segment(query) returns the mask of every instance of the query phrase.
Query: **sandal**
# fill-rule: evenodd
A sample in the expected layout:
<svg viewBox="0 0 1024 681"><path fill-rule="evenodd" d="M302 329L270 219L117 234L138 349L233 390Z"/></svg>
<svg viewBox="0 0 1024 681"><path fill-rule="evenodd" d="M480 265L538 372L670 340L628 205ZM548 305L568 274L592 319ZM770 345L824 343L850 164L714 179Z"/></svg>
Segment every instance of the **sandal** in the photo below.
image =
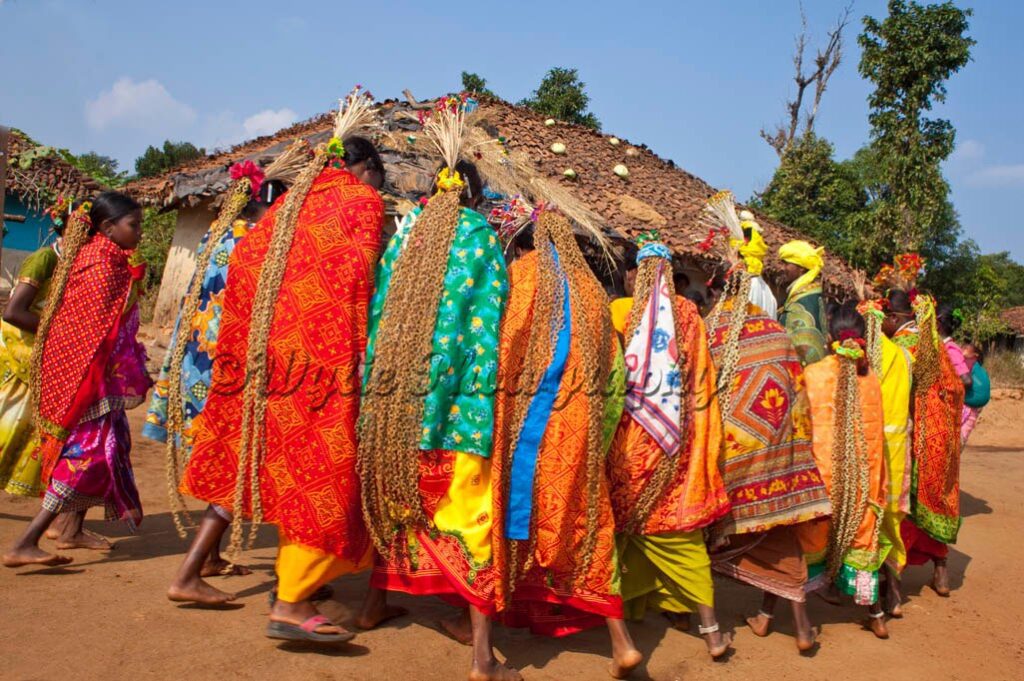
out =
<svg viewBox="0 0 1024 681"><path fill-rule="evenodd" d="M269 622L265 634L269 638L290 641L297 641L327 643L345 643L355 638L355 634L348 631L327 634L315 632L318 628L326 625L337 626L326 617L318 614L307 619L302 623L298 625L286 622L274 621Z"/></svg>

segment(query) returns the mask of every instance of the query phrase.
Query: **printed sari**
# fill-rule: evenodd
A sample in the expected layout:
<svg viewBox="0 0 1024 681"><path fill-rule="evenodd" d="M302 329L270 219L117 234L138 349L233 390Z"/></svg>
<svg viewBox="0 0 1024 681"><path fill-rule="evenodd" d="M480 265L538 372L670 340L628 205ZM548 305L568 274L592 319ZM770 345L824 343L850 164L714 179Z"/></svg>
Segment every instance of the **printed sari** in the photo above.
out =
<svg viewBox="0 0 1024 681"><path fill-rule="evenodd" d="M722 421L715 390L716 376L708 345L706 328L695 306L686 299L677 296L671 317L675 327L673 334L664 333L659 325L652 329L650 343L668 343L668 351L675 354L679 376L654 377L644 397L656 400L666 387L682 396L680 447L670 455L635 416L628 400L609 454L611 496L617 524L619 559L623 567L621 589L627 615L632 619L642 619L648 607L671 612L694 612L699 605L713 606L713 589L709 559L702 530L728 512L730 505L719 468L722 439ZM666 456L676 457L675 472L638 529L626 527L641 519L634 517L641 499ZM644 365L627 351L626 362L627 372ZM628 308L615 330L624 334L629 314Z"/></svg>
<svg viewBox="0 0 1024 681"><path fill-rule="evenodd" d="M319 174L302 204L275 307L267 347L268 382L266 416L261 428L266 445L259 478L263 518L279 527L281 540L279 597L290 602L306 599L324 580L369 566L371 543L363 522L356 468L356 422L359 406L359 363L364 351L372 272L380 244L384 207L379 194L346 170L328 167ZM193 427L193 450L181 483L182 492L225 509L234 509L241 430L245 368L254 296L282 203L277 203L234 249L229 262L230 279L224 291L223 308L209 396ZM248 491L241 503L246 516L252 512Z"/></svg>
<svg viewBox="0 0 1024 681"><path fill-rule="evenodd" d="M791 600L803 601L807 570L795 525L829 515L830 505L826 489L813 457L810 414L800 360L790 338L780 324L746 301L747 316L740 333L730 412L724 414L724 450L720 466L731 505L730 513L713 526L713 570ZM726 316L715 329L708 329L713 360L718 367L725 360L729 323ZM736 301L726 301L727 311Z"/></svg>
<svg viewBox="0 0 1024 681"><path fill-rule="evenodd" d="M203 409L210 390L213 364L219 332L230 257L236 246L253 226L244 220L236 220L215 245L208 243L209 231L204 237L198 248L197 255L209 248L213 248L205 273L196 272L193 277L202 277L198 308L192 320L182 320L179 313L158 380L155 384L142 435L157 442L167 442L166 429L170 364L177 342L186 342L181 370L183 410L182 445L186 453L191 447L193 421Z"/></svg>
<svg viewBox="0 0 1024 681"><path fill-rule="evenodd" d="M41 471L40 460L32 455L38 445L33 424L29 382L32 349L35 341L35 334L3 321L0 325L0 488L9 494L21 496L39 496L43 491L40 481ZM57 244L38 249L24 261L18 273L17 284L30 286L37 291L29 310L41 317L49 292L50 282L58 261Z"/></svg>
<svg viewBox="0 0 1024 681"><path fill-rule="evenodd" d="M841 591L852 596L858 605L870 605L878 600L878 572L888 552L880 547L883 515L889 498L889 489L886 470L882 393L878 378L871 372L857 378L860 402L857 418L863 427L866 450L860 475L866 476L867 486L865 504L854 538L842 557L842 564L835 580ZM832 494L834 468L833 462L836 431L844 426L835 420L836 391L841 371L840 358L831 355L820 362L805 368L805 379L812 417L814 457L826 486ZM830 530L830 521L823 519L803 525L801 536L811 575L823 573L825 556Z"/></svg>
<svg viewBox="0 0 1024 681"><path fill-rule="evenodd" d="M39 426L41 442L38 454L42 463L41 479L46 488L42 507L54 513L83 510L94 505L105 505L108 519L121 518L133 528L142 521L142 510L130 462L130 434L125 411L142 403L151 384L147 371L145 350L135 337L139 328L138 287L146 268L130 264L129 255L101 233L92 236L76 257L61 303L55 314L43 351Z"/></svg>
<svg viewBox="0 0 1024 681"><path fill-rule="evenodd" d="M594 508L587 507L588 424L599 402L595 399L578 340L584 334L599 335L598 318L592 321L593 328L583 327L583 317L573 302L581 300L591 310L607 313L609 301L595 280L570 281L569 275L563 279L565 323L559 333L553 358L535 395L523 395L531 400L516 451L512 452L514 403L520 392L525 355L528 347L538 281L538 251L533 251L513 263L509 270L510 288L509 301L501 328L498 393L495 420L495 449L493 465L495 560L501 578L496 585L496 604L509 626L528 626L536 633L561 636L604 624L605 618L623 617L615 536L615 524L608 479L600 472ZM598 386L610 398L603 401L604 445L607 449L622 411L622 358L616 339L610 337L611 386ZM589 564L581 564L589 513L594 513L597 529Z"/></svg>
<svg viewBox="0 0 1024 681"><path fill-rule="evenodd" d="M432 521L429 527L399 530L387 554L377 556L371 581L373 587L421 595L435 595L457 605L471 604L486 613L494 614L493 597L496 579L492 553L492 506L491 455L499 330L508 290L508 279L499 240L483 215L463 207L448 259L443 291L434 328L429 390L424 397L423 432L419 455L419 489L423 512ZM417 207L405 217L381 258L370 318L367 366L372 367L377 334L395 263L404 250L409 232L422 211Z"/></svg>

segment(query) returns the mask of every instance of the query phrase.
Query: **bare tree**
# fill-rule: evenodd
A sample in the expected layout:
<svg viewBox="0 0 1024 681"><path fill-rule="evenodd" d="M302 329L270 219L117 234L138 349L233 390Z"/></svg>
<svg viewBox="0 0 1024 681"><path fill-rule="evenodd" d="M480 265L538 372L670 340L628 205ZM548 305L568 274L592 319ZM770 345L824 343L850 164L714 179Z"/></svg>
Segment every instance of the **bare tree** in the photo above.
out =
<svg viewBox="0 0 1024 681"><path fill-rule="evenodd" d="M795 98L786 104L788 124L779 124L772 133L761 128L760 135L781 157L788 151L796 138L808 88L814 85L813 104L804 117L804 127L801 135L812 131L822 98L830 78L840 64L843 56L843 44L842 33L848 24L853 7L852 3L844 8L833 29L828 32L828 41L824 49L819 49L813 61L814 71L804 74L804 57L808 40L808 30L806 14L802 2L800 6L801 24L801 31L796 40L796 46L793 61L795 69L794 81L797 87Z"/></svg>

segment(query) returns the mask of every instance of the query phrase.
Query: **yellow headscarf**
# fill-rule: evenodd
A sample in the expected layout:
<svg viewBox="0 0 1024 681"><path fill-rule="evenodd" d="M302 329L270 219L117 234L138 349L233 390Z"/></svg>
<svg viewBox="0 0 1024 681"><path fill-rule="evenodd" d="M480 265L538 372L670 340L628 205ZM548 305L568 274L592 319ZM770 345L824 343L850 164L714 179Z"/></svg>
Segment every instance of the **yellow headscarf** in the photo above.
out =
<svg viewBox="0 0 1024 681"><path fill-rule="evenodd" d="M740 224L742 229L750 228L751 232L750 240L736 239L730 239L730 246L736 249L744 259L747 271L753 276L760 276L763 269L763 258L768 252L768 248L758 229L759 225L754 220L742 220Z"/></svg>
<svg viewBox="0 0 1024 681"><path fill-rule="evenodd" d="M821 273L824 263L822 255L824 251L823 247L815 247L804 240L793 240L779 247L778 256L782 261L794 264L807 270L807 272L798 278L791 286L789 290L789 298L817 281Z"/></svg>

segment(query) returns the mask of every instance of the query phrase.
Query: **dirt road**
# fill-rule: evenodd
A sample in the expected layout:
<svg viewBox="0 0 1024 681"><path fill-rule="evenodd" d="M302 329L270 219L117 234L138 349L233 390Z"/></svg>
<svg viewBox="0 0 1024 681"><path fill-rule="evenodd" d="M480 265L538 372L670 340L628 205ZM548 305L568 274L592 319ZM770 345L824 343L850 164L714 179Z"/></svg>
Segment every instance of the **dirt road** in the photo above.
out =
<svg viewBox="0 0 1024 681"><path fill-rule="evenodd" d="M285 650L263 636L275 551L275 531L267 529L247 558L255 573L248 577L217 578L216 585L241 594L237 610L214 611L174 606L163 595L186 543L175 534L167 507L162 448L136 435L133 456L147 515L138 535L129 537L120 524L88 520L88 528L118 539L110 555L74 550L75 563L63 569L0 569L0 678L23 680L213 679L401 679L448 680L464 678L470 651L436 632L433 624L451 611L435 599L393 598L412 613L379 630L359 635L350 646L329 653ZM950 560L954 596L942 600L926 587L929 568L910 568L905 577L905 618L890 622L891 640L881 642L859 627L860 608L832 607L813 597L810 614L823 628L820 650L811 658L799 657L789 633L789 616L780 609L779 632L760 640L740 625L743 615L757 611L757 592L726 581L717 582L717 608L723 628L736 631L735 652L727 662L711 663L698 636L668 630L659 616L630 625L638 644L648 657L636 679L872 679L1016 679L1024 666L1024 643L1021 638L1024 598L1019 583L1024 558L1024 401L1002 398L989 405L962 462L964 527ZM530 679L604 679L609 645L605 631L594 631L559 641L535 638L522 631L498 631L498 651ZM0 496L0 544L8 546L38 506L38 501ZM348 623L365 592L366 576L338 580L334 599L323 606L325 614ZM144 414L142 408L132 413L133 431L138 434Z"/></svg>

